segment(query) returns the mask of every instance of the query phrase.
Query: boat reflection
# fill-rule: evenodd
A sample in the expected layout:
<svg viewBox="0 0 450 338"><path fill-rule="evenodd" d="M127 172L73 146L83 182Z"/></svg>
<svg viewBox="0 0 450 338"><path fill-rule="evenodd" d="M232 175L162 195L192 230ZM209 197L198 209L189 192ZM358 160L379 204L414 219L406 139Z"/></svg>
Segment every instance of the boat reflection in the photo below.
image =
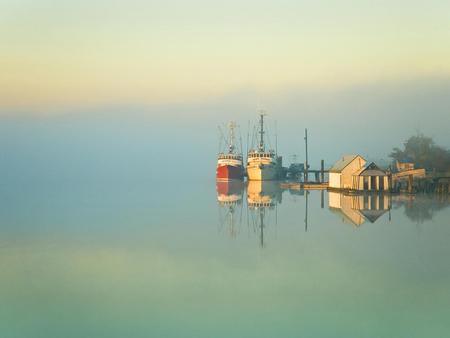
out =
<svg viewBox="0 0 450 338"><path fill-rule="evenodd" d="M265 241L264 233L266 228L273 218L274 218L275 227L277 223L277 204L282 203L282 190L280 187L278 182L268 181L249 181L247 188L247 202L248 216L247 218L248 224L258 236L260 246L265 247ZM272 217L272 212L275 215Z"/></svg>
<svg viewBox="0 0 450 338"><path fill-rule="evenodd" d="M217 181L216 184L217 198L219 209L219 214L220 230L226 229L226 230L231 238L235 238L240 230L242 222L242 213L244 186L243 181Z"/></svg>
<svg viewBox="0 0 450 338"><path fill-rule="evenodd" d="M247 187L247 202L249 208L261 207L265 206L270 207L282 202L282 190L280 187L278 182L272 181L249 181Z"/></svg>
<svg viewBox="0 0 450 338"><path fill-rule="evenodd" d="M219 209L220 232L225 228L228 234L231 238L235 238L240 232L242 225L242 211L244 203L243 197L246 189L246 211L247 209L246 220L248 229L253 231L258 237L260 245L264 248L265 242L265 230L270 223L277 223L277 204L282 203L282 189L280 189L278 182L268 181L251 181L246 183L239 181L216 181L217 200Z"/></svg>
<svg viewBox="0 0 450 338"><path fill-rule="evenodd" d="M272 236L277 231L278 215L278 205L283 202L287 204L287 208L282 208L287 214L282 216L291 217L296 224L304 223L304 232L314 231L314 226L319 224L310 224L309 218L316 220L321 218L317 213L330 212L338 217L334 218L357 228L366 223L374 223L380 221L385 214L389 215L390 222L392 206L397 210L403 209L406 216L417 223L421 223L431 220L435 213L450 206L450 196L422 195L393 195L385 193L352 194L328 191L315 191L288 189L283 189L278 182L268 181L252 181L248 182L232 181L230 182L217 182L217 198L220 215L220 230L226 229L229 236L233 238L237 237L241 231L243 226L242 222L246 223L248 234L253 233L258 239L258 243L263 248L266 244L267 238ZM324 207L328 196L328 209ZM283 193L288 194L283 200Z"/></svg>
<svg viewBox="0 0 450 338"><path fill-rule="evenodd" d="M374 223L384 214L390 210L391 206L389 194L370 194L352 195L336 192L328 192L329 202L329 210L333 212L341 218L342 222L358 227L367 221Z"/></svg>

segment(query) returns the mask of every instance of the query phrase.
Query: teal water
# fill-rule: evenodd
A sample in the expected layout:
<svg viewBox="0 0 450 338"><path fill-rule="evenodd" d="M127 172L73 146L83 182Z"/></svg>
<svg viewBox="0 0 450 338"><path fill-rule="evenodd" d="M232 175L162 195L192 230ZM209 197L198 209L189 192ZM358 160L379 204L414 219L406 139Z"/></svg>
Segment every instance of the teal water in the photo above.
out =
<svg viewBox="0 0 450 338"><path fill-rule="evenodd" d="M28 118L2 118L0 125L0 338L130 338L153 337L437 337L448 336L450 308L450 211L448 199L419 195L414 198L395 196L390 199L356 199L325 193L315 192L281 191L272 186L217 187L214 178L217 132L214 126L229 115L228 110L221 117L211 116L208 121L184 117L173 121L116 114ZM340 142L352 142L350 137L327 145L316 138L321 128L311 133L311 148L311 163L330 162L345 151L354 151ZM280 131L289 121L280 120L279 152L288 157L290 146L303 147L303 136ZM299 129L298 120L292 126Z"/></svg>
<svg viewBox="0 0 450 338"><path fill-rule="evenodd" d="M217 192L216 182L210 177L196 180L130 181L56 181L32 184L3 184L0 193L0 337L9 338L181 337L448 337L450 309L450 211L448 198L432 196L394 196L383 202L360 204L358 208L348 209L343 200L326 192L280 191L272 187L266 190L242 187ZM337 199L343 208L336 207Z"/></svg>

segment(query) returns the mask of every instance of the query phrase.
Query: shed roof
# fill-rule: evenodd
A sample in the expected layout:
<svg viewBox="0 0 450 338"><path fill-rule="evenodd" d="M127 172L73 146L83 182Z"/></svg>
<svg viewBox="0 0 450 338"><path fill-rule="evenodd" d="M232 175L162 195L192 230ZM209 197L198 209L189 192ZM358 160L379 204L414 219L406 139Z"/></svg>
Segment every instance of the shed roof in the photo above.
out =
<svg viewBox="0 0 450 338"><path fill-rule="evenodd" d="M368 165L363 167L357 171L352 175L356 176L385 176L388 174L383 170L381 169L373 162Z"/></svg>
<svg viewBox="0 0 450 338"><path fill-rule="evenodd" d="M329 172L340 173L346 167L354 160L358 157L360 157L365 161L360 155L345 155L335 163L333 167L330 168Z"/></svg>

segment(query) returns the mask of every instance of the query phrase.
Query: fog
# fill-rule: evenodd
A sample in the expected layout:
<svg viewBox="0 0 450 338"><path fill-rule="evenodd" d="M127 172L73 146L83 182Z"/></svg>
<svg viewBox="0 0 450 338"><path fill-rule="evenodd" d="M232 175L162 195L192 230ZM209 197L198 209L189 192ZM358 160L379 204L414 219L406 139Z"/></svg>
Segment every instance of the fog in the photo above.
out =
<svg viewBox="0 0 450 338"><path fill-rule="evenodd" d="M245 153L248 121L256 122L258 109L262 108L268 113L267 121L273 144L277 121L278 150L287 166L295 153L301 161L304 156L304 128L308 128L310 164L317 168L322 158L329 166L343 154L358 153L370 160L387 159L392 147L399 146L410 136L418 132L432 137L440 146L450 147L449 129L450 123L450 79L426 78L407 82L381 82L351 87L326 89L296 88L269 93L260 93L245 89L231 93L227 96L206 101L159 105L152 106L126 103L114 104L108 107L95 107L35 113L32 108L19 112L1 111L0 146L2 184L23 184L68 181L79 182L107 181L113 183L144 180L152 181L213 179L219 140L217 126L230 120L235 120L240 124Z"/></svg>

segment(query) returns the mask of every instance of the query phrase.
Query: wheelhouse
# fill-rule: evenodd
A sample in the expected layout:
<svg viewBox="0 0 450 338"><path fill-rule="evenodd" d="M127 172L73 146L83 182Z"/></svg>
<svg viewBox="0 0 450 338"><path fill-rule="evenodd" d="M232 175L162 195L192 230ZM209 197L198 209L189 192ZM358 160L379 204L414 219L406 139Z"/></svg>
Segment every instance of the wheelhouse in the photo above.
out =
<svg viewBox="0 0 450 338"><path fill-rule="evenodd" d="M271 158L275 156L275 153L272 151L268 151L270 152L249 152L248 155L249 158Z"/></svg>
<svg viewBox="0 0 450 338"><path fill-rule="evenodd" d="M218 159L227 159L242 160L242 155L234 154L225 154L221 153L218 155Z"/></svg>

